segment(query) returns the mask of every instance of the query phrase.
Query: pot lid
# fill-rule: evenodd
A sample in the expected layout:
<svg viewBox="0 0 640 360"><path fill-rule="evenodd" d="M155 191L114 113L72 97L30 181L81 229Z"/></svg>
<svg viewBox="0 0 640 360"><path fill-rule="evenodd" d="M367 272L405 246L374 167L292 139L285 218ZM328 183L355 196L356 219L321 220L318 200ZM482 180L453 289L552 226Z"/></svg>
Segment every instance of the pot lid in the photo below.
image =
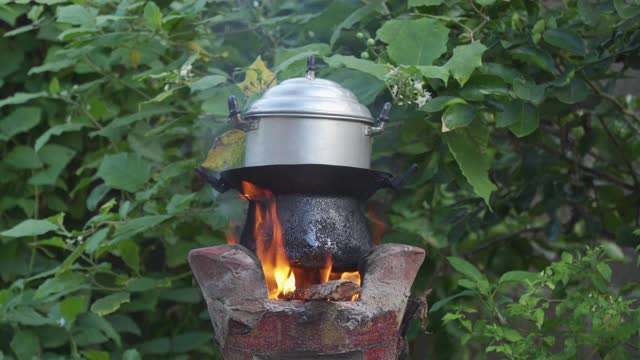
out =
<svg viewBox="0 0 640 360"><path fill-rule="evenodd" d="M315 78L315 67L313 63L308 67L307 77L289 79L267 90L262 97L253 103L245 115L246 118L255 117L280 116L297 116L351 120L373 123L373 118L368 108L361 104L353 93L334 81Z"/></svg>

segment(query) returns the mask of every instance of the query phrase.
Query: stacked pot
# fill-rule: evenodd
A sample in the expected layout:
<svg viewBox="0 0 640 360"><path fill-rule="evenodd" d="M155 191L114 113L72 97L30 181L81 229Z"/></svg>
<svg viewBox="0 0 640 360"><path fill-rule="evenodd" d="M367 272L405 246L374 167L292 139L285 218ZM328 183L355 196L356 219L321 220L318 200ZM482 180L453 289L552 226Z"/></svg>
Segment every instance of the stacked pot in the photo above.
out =
<svg viewBox="0 0 640 360"><path fill-rule="evenodd" d="M306 77L289 79L267 90L261 98L253 103L243 116L234 97L229 98L230 117L235 127L246 132L245 166L221 172L219 179L210 179L212 184L219 192L232 188L242 192L242 182L246 181L273 193L276 199L278 216L283 232L288 258L296 266L312 268L325 266L327 256L333 257L333 269L345 271L356 269L358 262L371 248L371 236L365 214L366 200L379 189L396 186L400 180L386 173L370 169L372 137L384 131L390 107L388 102L375 122L367 107L359 103L353 93L333 81L315 78L315 60L309 57ZM240 243L255 252L254 225L256 213L256 201L251 201Z"/></svg>

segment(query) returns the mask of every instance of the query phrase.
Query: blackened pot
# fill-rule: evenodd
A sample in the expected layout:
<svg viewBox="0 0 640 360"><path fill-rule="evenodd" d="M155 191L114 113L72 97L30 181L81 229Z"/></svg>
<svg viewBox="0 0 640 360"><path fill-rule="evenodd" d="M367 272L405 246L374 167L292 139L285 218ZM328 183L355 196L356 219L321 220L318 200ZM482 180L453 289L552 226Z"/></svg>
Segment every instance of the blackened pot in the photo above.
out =
<svg viewBox="0 0 640 360"><path fill-rule="evenodd" d="M321 268L326 266L327 257L332 256L333 268L337 271L355 270L360 259L367 254L372 245L372 238L365 212L366 200L378 190L384 188L397 188L417 168L413 165L404 175L395 177L388 173L367 169L329 165L306 164L304 165L275 165L237 168L222 172L219 179L213 178L202 169L198 170L217 191L224 192L232 188L243 194L242 182L248 182L274 194L276 203L276 212L283 231L284 242L289 260L295 266L311 268ZM258 200L250 200L247 217L239 243L256 252L255 226ZM261 229L262 239L271 239L272 235L269 228Z"/></svg>
<svg viewBox="0 0 640 360"><path fill-rule="evenodd" d="M308 268L322 268L326 266L327 257L331 257L333 262L333 270L338 271L356 270L359 259L369 251L372 245L372 239L365 213L365 206L363 202L351 197L342 197L302 194L281 194L275 196L277 214L282 230L287 256L293 266ZM247 217L239 243L256 252L255 231L254 227L256 215L257 201L250 201ZM271 229L264 229L260 237L270 240L272 236Z"/></svg>

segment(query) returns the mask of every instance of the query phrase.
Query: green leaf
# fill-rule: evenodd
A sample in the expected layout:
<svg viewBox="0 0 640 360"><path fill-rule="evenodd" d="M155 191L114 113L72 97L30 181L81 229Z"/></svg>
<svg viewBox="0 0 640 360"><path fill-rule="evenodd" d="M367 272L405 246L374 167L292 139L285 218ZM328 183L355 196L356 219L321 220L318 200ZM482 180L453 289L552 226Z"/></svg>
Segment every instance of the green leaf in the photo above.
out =
<svg viewBox="0 0 640 360"><path fill-rule="evenodd" d="M65 298L60 304L60 313L65 320L69 323L74 321L78 315L85 312L88 300L87 296L76 296Z"/></svg>
<svg viewBox="0 0 640 360"><path fill-rule="evenodd" d="M86 242L87 242L86 253L90 254L94 253L100 246L106 238L108 234L110 229L106 227L99 230L89 237Z"/></svg>
<svg viewBox="0 0 640 360"><path fill-rule="evenodd" d="M482 197L486 204L490 207L489 200L492 191L496 190L496 186L488 179L488 171L490 167L492 159L487 152L487 145L489 137L489 131L487 127L479 121L475 121L468 126L457 130L445 133L443 135L448 145L450 151L454 157L463 174L471 185L478 196Z"/></svg>
<svg viewBox="0 0 640 360"><path fill-rule="evenodd" d="M539 117L537 107L530 103L518 99L517 98L504 106L504 111L496 113L496 127L508 127L512 133L518 137L523 137L529 135L538 128L539 122Z"/></svg>
<svg viewBox="0 0 640 360"><path fill-rule="evenodd" d="M449 29L438 20L427 18L413 20L394 20L386 21L382 27L377 31L377 37L384 42L388 44L387 51L390 57L396 64L415 65L432 65L433 61L437 59L446 51L448 39Z"/></svg>
<svg viewBox="0 0 640 360"><path fill-rule="evenodd" d="M76 247L76 248L64 261L59 267L58 273L61 273L69 270L74 263L82 254L87 246L88 242L84 242L82 245Z"/></svg>
<svg viewBox="0 0 640 360"><path fill-rule="evenodd" d="M41 347L40 342L37 335L30 330L19 330L14 336L10 344L11 348L15 353L19 360L31 360L35 358L38 359L41 352Z"/></svg>
<svg viewBox="0 0 640 360"><path fill-rule="evenodd" d="M1 108L7 105L12 105L21 104L37 98L46 97L48 94L44 91L34 93L27 93L19 92L10 97L0 100L0 108Z"/></svg>
<svg viewBox="0 0 640 360"><path fill-rule="evenodd" d="M67 147L56 144L47 144L38 151L38 155L43 162L49 166L46 169L38 172L28 179L28 183L32 185L54 185L60 175L67 165L75 155L75 151Z"/></svg>
<svg viewBox="0 0 640 360"><path fill-rule="evenodd" d="M104 316L112 313L118 310L121 304L129 302L130 298L129 293L123 292L118 292L96 300L91 306L91 311L101 316Z"/></svg>
<svg viewBox="0 0 640 360"><path fill-rule="evenodd" d="M511 84L518 79L523 79L523 75L516 70L512 68L502 64L496 63L484 63L478 70L481 74L500 77L504 82Z"/></svg>
<svg viewBox="0 0 640 360"><path fill-rule="evenodd" d="M511 342L517 342L523 340L523 338L521 334L516 330L511 328L503 328L504 332L503 333L505 339Z"/></svg>
<svg viewBox="0 0 640 360"><path fill-rule="evenodd" d="M459 93L464 99L472 101L481 101L489 99L490 100L496 98L505 98L509 96L509 92L506 81L505 83L500 77L488 75L479 74L471 76L472 77L459 92Z"/></svg>
<svg viewBox="0 0 640 360"><path fill-rule="evenodd" d="M557 73L553 59L547 52L542 49L537 47L526 46L523 46L510 50L511 55L516 59L520 60L540 68L543 70L553 74Z"/></svg>
<svg viewBox="0 0 640 360"><path fill-rule="evenodd" d="M109 155L104 157L97 171L97 176L103 179L109 188L119 189L131 192L135 192L142 189L151 175L151 165L145 160L137 154L125 153L121 153L114 155Z"/></svg>
<svg viewBox="0 0 640 360"><path fill-rule="evenodd" d="M474 70L482 65L482 55L487 48L483 44L477 41L467 45L461 45L454 48L452 58L444 65L451 73L462 87L467 82Z"/></svg>
<svg viewBox="0 0 640 360"><path fill-rule="evenodd" d="M603 262L599 262L598 264L597 262L596 268L598 272L605 280L610 282L611 281L612 271L608 264L607 264Z"/></svg>
<svg viewBox="0 0 640 360"><path fill-rule="evenodd" d="M206 90L214 87L227 81L225 76L219 75L209 75L197 80L189 85L192 93L194 92Z"/></svg>
<svg viewBox="0 0 640 360"><path fill-rule="evenodd" d="M77 328L82 329L90 330L94 331L95 336L95 331L99 331L99 334L103 334L114 341L119 348L121 345L121 338L110 323L106 319L95 314L91 312L86 312L88 313L84 313L78 317ZM100 341L97 342L93 341L93 343L104 342Z"/></svg>
<svg viewBox="0 0 640 360"><path fill-rule="evenodd" d="M466 104L466 101L460 98L451 96L440 96L431 100L421 107L420 110L431 113L440 111L456 104Z"/></svg>
<svg viewBox="0 0 640 360"><path fill-rule="evenodd" d="M19 306L11 310L10 310L6 316L6 321L10 322L14 322L22 325L31 326L41 326L50 324L54 324L55 322L45 317L36 311L34 308L25 306Z"/></svg>
<svg viewBox="0 0 640 360"><path fill-rule="evenodd" d="M532 281L537 278L537 274L535 273L525 271L521 271L515 270L517 271L510 271L503 274L500 278L498 282L499 284L503 284L511 282L526 283L526 281Z"/></svg>
<svg viewBox="0 0 640 360"><path fill-rule="evenodd" d="M134 273L138 274L140 270L140 258L139 253L140 249L138 245L132 240L127 241L123 241L118 243L116 248L110 252L120 257L124 261L126 265L134 271Z"/></svg>
<svg viewBox="0 0 640 360"><path fill-rule="evenodd" d="M582 101L586 99L589 94L589 90L585 81L579 78L572 78L570 82L566 85L553 91L553 95L559 100L564 103L569 104L574 104Z"/></svg>
<svg viewBox="0 0 640 360"><path fill-rule="evenodd" d="M456 104L449 107L445 111L442 116L442 131L445 132L459 128L464 127L470 124L475 117L476 113L475 109L472 105L466 104Z"/></svg>
<svg viewBox="0 0 640 360"><path fill-rule="evenodd" d="M152 0L146 3L144 10L144 18L146 22L150 25L154 27L161 27L163 18L162 14L159 8Z"/></svg>
<svg viewBox="0 0 640 360"><path fill-rule="evenodd" d="M169 202L166 207L167 214L172 214L172 215L189 208L190 204L197 194L195 193L188 194L174 194L171 198Z"/></svg>
<svg viewBox="0 0 640 360"><path fill-rule="evenodd" d="M605 253L609 259L617 261L623 261L625 258L624 252L622 250L619 245L614 242L610 241L601 241L601 242L600 246L604 249Z"/></svg>
<svg viewBox="0 0 640 360"><path fill-rule="evenodd" d="M3 160L8 164L18 169L36 169L40 168L44 165L39 158L34 150L30 147L19 145L12 149Z"/></svg>
<svg viewBox="0 0 640 360"><path fill-rule="evenodd" d="M45 132L37 138L34 148L38 152L43 146L47 144L51 136L57 136L62 134L66 132L78 131L87 126L87 124L79 123L66 123L51 127Z"/></svg>
<svg viewBox="0 0 640 360"><path fill-rule="evenodd" d="M582 38L577 34L571 30L561 29L550 29L544 32L543 37L544 41L549 44L558 48L563 49L575 54L580 55L584 55L586 51Z"/></svg>
<svg viewBox="0 0 640 360"><path fill-rule="evenodd" d="M477 282L486 281L486 279L478 269L472 264L465 260L461 258L455 257L447 257L448 261L456 271L460 273Z"/></svg>
<svg viewBox="0 0 640 360"><path fill-rule="evenodd" d="M156 226L167 219L171 218L171 215L155 215L151 216L146 216L134 219L129 221L125 224L118 227L115 232L114 237L110 242L110 244L114 244L132 237L137 234L150 229Z"/></svg>
<svg viewBox="0 0 640 360"><path fill-rule="evenodd" d="M187 352L192 351L210 342L211 336L208 332L190 332L183 334L179 335L172 338L172 352L177 353L183 353Z"/></svg>
<svg viewBox="0 0 640 360"><path fill-rule="evenodd" d="M44 234L58 229L58 226L54 224L47 220L38 220L31 219L23 221L19 224L8 230L3 231L0 235L7 237L17 237L36 236Z"/></svg>
<svg viewBox="0 0 640 360"><path fill-rule="evenodd" d="M26 132L39 124L41 117L41 109L33 107L20 107L11 112L11 113L0 121L0 140L9 140L15 135Z"/></svg>
<svg viewBox="0 0 640 360"><path fill-rule="evenodd" d="M387 70L386 66L382 64L378 64L371 61L357 58L353 56L336 55L329 57L325 57L324 60L329 66L334 67L338 67L343 66L352 69L360 71L372 75L380 80L384 81L387 74Z"/></svg>
<svg viewBox="0 0 640 360"><path fill-rule="evenodd" d="M513 81L513 88L515 95L519 98L523 100L529 101L533 103L539 103L545 95L545 85L537 85L535 82L522 79L517 79Z"/></svg>
<svg viewBox="0 0 640 360"><path fill-rule="evenodd" d="M536 321L536 325L538 329L542 329L541 328L544 322L545 315L543 310L539 308L537 309L536 309L534 314Z"/></svg>
<svg viewBox="0 0 640 360"><path fill-rule="evenodd" d="M144 277L138 278L132 278L127 281L126 284L127 289L133 292L142 292L157 288L163 288L170 287L171 283L170 279L156 279Z"/></svg>
<svg viewBox="0 0 640 360"><path fill-rule="evenodd" d="M629 0L614 0L613 3L615 8L618 15L624 19L630 19L640 14L640 5L637 1Z"/></svg>
<svg viewBox="0 0 640 360"><path fill-rule="evenodd" d="M375 12L378 12L378 8L382 7L375 4L368 4L361 7L354 11L341 22L336 26L330 39L330 46L334 46L335 42L338 40L342 30L351 28L354 25L369 15Z"/></svg>
<svg viewBox="0 0 640 360"><path fill-rule="evenodd" d="M117 118L109 123L108 125L97 131L90 133L90 137L93 137L97 135L108 137L113 137L122 133L123 128L126 128L141 120L148 119L158 115L162 115L170 113L175 109L169 106L153 104L155 105L151 105L145 106L143 110L124 116ZM218 96L216 93L211 96ZM225 99L225 103L226 105L226 97Z"/></svg>
<svg viewBox="0 0 640 360"><path fill-rule="evenodd" d="M34 299L39 300L47 299L51 301L60 296L83 288L86 286L86 280L84 275L74 272L65 272L65 273L47 280L38 287L34 295ZM52 299L48 298L53 295Z"/></svg>
<svg viewBox="0 0 640 360"><path fill-rule="evenodd" d="M47 62L39 66L34 67L28 70L28 76L45 72L57 72L61 70L72 66L76 64L76 62L71 60L66 59L57 61Z"/></svg>
<svg viewBox="0 0 640 360"><path fill-rule="evenodd" d="M449 69L445 66L416 66L417 68L425 78L432 79L438 79L442 80L446 84L448 81L449 75Z"/></svg>
<svg viewBox="0 0 640 360"><path fill-rule="evenodd" d="M65 23L75 25L79 25L86 28L95 28L96 24L96 17L98 13L98 9L92 7L79 5L71 5L67 6L63 6L57 7L56 15L57 17L57 21L61 23Z"/></svg>
<svg viewBox="0 0 640 360"><path fill-rule="evenodd" d="M123 353L122 360L140 360L142 359L140 355L136 349L128 349Z"/></svg>
<svg viewBox="0 0 640 360"><path fill-rule="evenodd" d="M440 5L445 2L443 1L445 0L409 0L408 5L410 6L408 7L427 6L436 6Z"/></svg>

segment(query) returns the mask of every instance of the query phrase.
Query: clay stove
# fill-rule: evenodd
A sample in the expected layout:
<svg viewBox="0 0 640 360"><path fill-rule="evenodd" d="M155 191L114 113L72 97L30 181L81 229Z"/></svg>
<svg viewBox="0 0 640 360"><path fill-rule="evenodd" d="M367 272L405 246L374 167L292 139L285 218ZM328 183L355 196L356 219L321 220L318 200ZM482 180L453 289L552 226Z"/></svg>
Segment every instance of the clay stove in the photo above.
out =
<svg viewBox="0 0 640 360"><path fill-rule="evenodd" d="M247 218L238 244L233 244L192 250L189 255L189 263L206 301L216 340L226 360L266 359L340 359L389 360L398 358L404 344L403 335L416 307L407 308L411 286L424 258L424 249L398 244L373 245L364 210L367 199L380 188L397 188L414 168L401 177L369 169L371 137L383 131L389 110L388 103L375 123L368 111L349 91L330 81L315 79L315 60L311 57L308 62L307 77L288 80L268 90L260 100L256 101L242 120L236 99L230 98L230 116L237 128L247 131L247 149L244 167L223 171L218 178L203 169L198 170L219 193L233 188L249 201Z"/></svg>

